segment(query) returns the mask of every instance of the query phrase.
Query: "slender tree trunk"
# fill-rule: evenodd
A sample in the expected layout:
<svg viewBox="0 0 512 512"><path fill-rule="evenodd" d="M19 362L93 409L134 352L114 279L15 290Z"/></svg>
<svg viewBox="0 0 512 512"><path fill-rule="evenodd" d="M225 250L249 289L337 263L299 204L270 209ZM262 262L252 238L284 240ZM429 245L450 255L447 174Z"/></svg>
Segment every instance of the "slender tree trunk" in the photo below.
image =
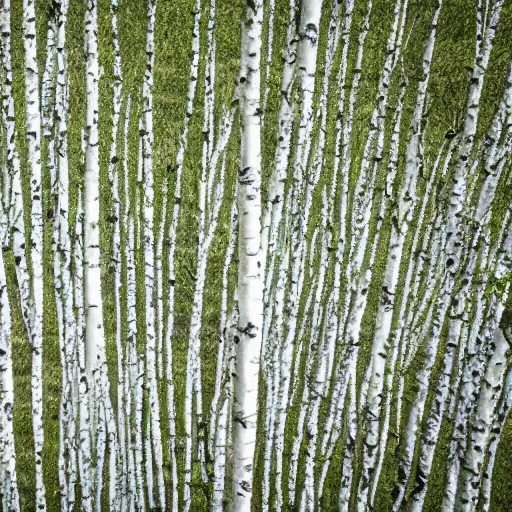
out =
<svg viewBox="0 0 512 512"><path fill-rule="evenodd" d="M36 463L36 504L42 510L46 510L46 492L43 478L42 463L43 434L42 411L42 302L37 306L38 316L35 320L33 297L34 289L40 290L40 281L32 287L27 265L24 214L21 180L21 168L19 155L16 146L15 107L12 85L10 4L10 0L4 0L2 7L1 19L2 29L2 63L4 75L4 80L2 94L2 115L5 128L5 138L7 147L6 164L9 188L9 213L8 228L11 232L12 246L16 267L16 272L20 294L21 310L27 332L33 351L32 359L33 363L31 384L32 388L32 414L34 438L34 447ZM42 266L38 265L39 276L42 280ZM36 266L40 260L35 255ZM31 146L34 152L37 144ZM43 219L39 218L35 220L39 223ZM35 171L37 180L37 162ZM38 324L34 332L34 323ZM25 21L30 21L25 15Z"/></svg>
<svg viewBox="0 0 512 512"><path fill-rule="evenodd" d="M2 413L0 420L0 507L7 512L19 512L20 508L16 468L16 458L14 441L13 422L14 393L13 384L11 329L11 315L3 257L3 250L0 248L0 409ZM2 217L6 214L1 207L0 213Z"/></svg>
<svg viewBox="0 0 512 512"><path fill-rule="evenodd" d="M249 510L252 496L257 419L259 364L262 334L264 262L261 251L261 170L260 71L261 38L263 17L263 1L248 2L246 14L242 27L242 60L240 78L241 160L238 176L239 242L239 273L238 282L240 314L238 332L235 338L236 348L233 414L233 482L232 511Z"/></svg>
<svg viewBox="0 0 512 512"><path fill-rule="evenodd" d="M110 455L109 470L109 497L111 510L117 509L117 495L116 482L117 474L116 461L117 453L116 430L110 398L110 387L106 359L102 296L99 221L100 204L99 189L99 132L98 127L99 105L99 78L97 5L96 0L87 0L85 18L86 91L85 156L84 191L84 283L86 359L86 367L94 389L94 400L91 405L91 439L93 443L98 439L94 450L97 454L96 479L96 509L100 511L103 468L103 459L106 447L106 438L108 434Z"/></svg>

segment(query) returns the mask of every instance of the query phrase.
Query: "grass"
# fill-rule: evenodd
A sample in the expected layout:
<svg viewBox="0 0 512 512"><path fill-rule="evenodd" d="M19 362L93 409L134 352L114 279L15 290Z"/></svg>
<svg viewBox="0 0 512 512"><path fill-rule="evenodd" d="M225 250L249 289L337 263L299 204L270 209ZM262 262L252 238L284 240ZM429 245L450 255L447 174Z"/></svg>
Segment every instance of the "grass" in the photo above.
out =
<svg viewBox="0 0 512 512"><path fill-rule="evenodd" d="M161 182L167 165L174 165L185 106L194 0L160 1L157 9L154 104L155 141L154 154L156 230L161 222ZM429 90L430 105L425 147L426 161L432 163L445 132L460 125L474 49L474 2L466 0L445 1L441 16ZM189 320L193 296L197 251L194 234L197 230L197 195L201 161L201 136L204 63L202 59L195 112L191 122L189 149L185 161L180 225L178 233L175 336L173 344L177 410L178 453L181 470L184 462L184 433L183 412ZM111 203L107 171L111 139L112 87L112 54L109 1L99 0L99 34L100 62L104 72L100 85L101 218L104 309L109 368L112 384L112 396L115 406L117 365L113 290L113 278L109 271L110 226L107 220ZM45 310L43 367L45 447L44 462L48 511L60 510L57 470L61 381L60 358L53 291L50 222L46 223L44 244ZM13 314L13 358L15 381L15 435L20 495L24 512L34 510L34 463L30 405L31 353L22 323L12 254L5 252L9 293ZM201 348L204 404L211 403L218 338L221 269L229 231L229 209L238 161L238 126L228 149L227 191L216 236L210 251L204 304ZM137 118L140 114L146 23L144 1L120 0L119 21L124 80L122 96L132 95L132 120L129 136L130 187L134 194L138 141ZM78 188L82 178L81 130L85 119L85 89L83 47L85 1L71 0L67 35L70 81L70 104L69 137L71 221L75 215ZM351 185L355 183L361 150L365 140L392 16L391 1L375 0L363 66L363 77L353 131L354 151ZM216 109L229 102L238 73L242 1L218 0L216 27L217 48ZM404 50L404 64L410 84L406 97L401 136L405 140L416 95L416 84L421 75L421 59L436 1L432 0L411 0L406 32L410 39ZM512 31L512 5L506 4L486 79L479 136L486 132L506 79ZM275 147L281 63L280 50L284 47L288 12L286 0L276 0L275 45L263 144L264 177L270 176ZM24 80L21 0L12 1L12 45L18 145L22 159L26 225L30 223L26 146L24 134ZM385 245L390 226L385 222L361 333L358 383L362 379L369 357L380 282L385 264ZM494 475L493 512L506 512L512 509L509 478L511 466L512 426L508 421L498 453ZM449 428L444 424L424 511L439 511L444 479L444 466ZM390 442L384 465L382 481L376 500L376 511L389 511L397 467L393 446ZM340 476L341 450L337 449L328 475L324 499L325 510L336 509ZM325 169L318 188L330 183L334 150L334 125L336 102L331 95ZM43 67L46 32L46 1L37 4L40 71ZM201 483L198 467L194 467L193 510L205 510L209 491ZM349 71L355 61L355 42L364 17L365 1L358 0L355 8ZM421 362L418 358L407 376L405 414L412 402L415 370ZM506 189L500 190L495 217L501 217L508 204ZM167 431L165 389L161 385L162 427L166 447ZM312 213L311 227L319 224L321 207L317 192ZM261 442L257 454L257 482L262 476L263 446ZM326 37L320 38L319 78L322 74ZM206 9L201 21L202 51L204 56L207 13ZM395 82L391 90L390 109L395 107L397 87ZM292 432L298 416L291 410L288 434ZM144 333L143 308L138 308L141 339ZM138 295L144 297L143 276L138 274ZM325 7L321 29L327 28L329 12ZM291 445L289 435L284 458L287 462ZM45 194L45 212L51 208L49 197ZM254 510L260 508L257 489ZM401 165L406 145L401 144ZM45 191L49 186L49 176L45 175ZM356 458L356 473L361 462ZM383 171L378 182L383 183Z"/></svg>

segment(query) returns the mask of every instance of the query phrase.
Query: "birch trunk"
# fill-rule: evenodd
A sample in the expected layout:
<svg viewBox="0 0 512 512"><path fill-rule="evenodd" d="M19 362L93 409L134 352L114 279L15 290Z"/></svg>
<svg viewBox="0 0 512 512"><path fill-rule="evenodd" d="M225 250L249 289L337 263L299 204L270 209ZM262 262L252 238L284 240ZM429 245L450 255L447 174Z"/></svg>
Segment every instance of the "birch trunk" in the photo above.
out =
<svg viewBox="0 0 512 512"><path fill-rule="evenodd" d="M91 404L91 436L93 443L97 435L97 445L95 449L98 456L95 506L98 510L101 506L102 477L103 471L102 462L106 447L106 437L108 433L110 454L109 473L109 501L111 509L117 509L117 495L116 482L117 474L115 461L117 456L116 433L112 415L112 406L110 402L110 387L106 360L102 296L99 221L100 202L99 191L99 133L98 126L99 104L99 87L98 32L97 5L96 0L87 0L85 18L86 93L86 120L84 132L85 141L84 204L84 283L86 366L89 378L93 384L95 401Z"/></svg>
<svg viewBox="0 0 512 512"><path fill-rule="evenodd" d="M174 391L172 339L174 332L174 303L176 278L175 273L175 260L176 240L181 201L181 181L184 159L188 144L189 122L193 114L197 83L200 52L200 33L201 1L197 0L195 5L192 39L192 49L187 96L186 113L183 124L179 147L176 159L176 181L174 193L174 201L171 220L168 233L169 252L168 257L169 286L168 293L168 313L165 337L167 391L169 423L169 440L171 456L172 486L172 512L177 512L178 506L178 478L176 456L176 437Z"/></svg>
<svg viewBox="0 0 512 512"><path fill-rule="evenodd" d="M261 166L260 69L261 39L263 16L263 1L248 2L242 29L242 60L240 78L241 156L238 180L239 240L239 271L238 282L240 315L237 334L234 340L236 345L233 416L233 461L232 476L233 480L232 511L250 510L252 495L257 418L259 365L262 332L264 263L261 252Z"/></svg>
<svg viewBox="0 0 512 512"><path fill-rule="evenodd" d="M3 252L0 248L0 409L2 413L0 420L0 500L1 508L7 512L19 512L20 508L16 468L16 458L14 441L13 422L14 391L13 384L11 329L11 315L3 257ZM3 218L5 214L1 207L0 214Z"/></svg>
<svg viewBox="0 0 512 512"><path fill-rule="evenodd" d="M307 168L311 146L311 139L314 121L313 116L313 98L315 86L322 2L313 2L307 1L302 4L298 34L297 52L298 90L300 106L300 118L293 164L293 177L297 184L307 179L305 195L299 186L291 186L287 193L288 230L290 241L288 250L294 252L294 258L291 262L290 276L291 284L286 302L288 330L283 336L278 375L279 380L276 384L278 391L276 410L277 425L276 458L276 498L277 508L279 511L283 503L281 478L282 470L282 453L281 449L284 445L284 427L286 422L293 352L293 342L295 338L300 301L305 276L299 272L306 259L306 244L305 240L309 219L309 206L303 197L308 197L316 183L313 173L308 177Z"/></svg>
<svg viewBox="0 0 512 512"><path fill-rule="evenodd" d="M122 334L121 296L122 283L121 252L121 216L119 186L119 162L117 141L118 137L122 102L121 98L123 81L117 12L118 8L118 0L112 0L111 7L112 39L114 54L113 74L114 78L113 93L113 107L112 138L109 159L108 175L113 201L111 219L113 224L112 243L110 258L110 265L113 270L114 278L114 295L116 328L115 333L117 354L118 376L118 395L117 426L120 458L118 474L116 478L120 494L119 504L123 511L127 506L127 482L126 478L128 473L126 447L125 401L124 392L124 374L123 347L121 342Z"/></svg>
<svg viewBox="0 0 512 512"><path fill-rule="evenodd" d="M23 318L30 342L34 348L32 357L33 367L31 383L32 389L32 418L34 437L34 447L36 463L36 503L42 510L46 510L46 493L43 479L42 464L43 429L42 420L42 387L41 383L42 373L42 330L41 303L38 307L39 316L36 321L34 314L33 293L35 288L31 285L25 249L26 245L23 200L22 193L20 160L16 145L15 109L12 82L11 47L10 0L4 0L2 7L1 19L2 29L2 62L4 77L2 92L2 115L5 128L4 132L7 148L6 165L9 187L9 193L8 225L16 267L16 273L20 295L21 309ZM36 322L38 326L35 332L32 325ZM41 265L38 273L41 278ZM35 287L39 290L40 283Z"/></svg>
<svg viewBox="0 0 512 512"><path fill-rule="evenodd" d="M238 234L238 214L235 189L235 200L232 205L231 214L230 233L224 261L222 283L222 295L221 314L219 330L219 344L217 358L217 363L215 389L211 410L209 440L209 453L214 457L214 494L211 511L223 511L223 505L226 469L227 449L227 436L230 402L231 374L232 366L231 359L233 330L232 319L227 317L229 285L229 273L236 247L236 242Z"/></svg>
<svg viewBox="0 0 512 512"><path fill-rule="evenodd" d="M69 81L67 65L67 54L65 46L68 2L64 0L59 6L58 13L57 54L57 76L55 106L55 116L58 121L55 139L55 182L52 192L54 196L54 225L53 229L54 247L54 264L55 296L61 315L62 330L61 337L61 348L63 355L63 382L62 409L66 411L68 417L64 426L64 451L61 455L66 469L66 480L64 484L68 491L62 495L62 505L72 510L76 501L77 465L77 440L79 408L79 371L76 334L77 328L73 302L72 253L69 223L69 172L67 131L68 127L69 99Z"/></svg>
<svg viewBox="0 0 512 512"><path fill-rule="evenodd" d="M142 148L144 188L143 199L143 228L145 276L146 350L145 356L146 370L146 383L149 400L149 415L151 423L151 432L152 448L156 473L156 481L159 506L165 509L165 487L163 473L163 457L160 422L160 405L157 385L156 362L156 337L155 314L156 294L154 286L155 276L154 214L153 145L154 141L153 126L153 99L152 95L154 60L154 36L155 18L157 1L149 0L147 14L146 51L146 65L143 86L143 115Z"/></svg>

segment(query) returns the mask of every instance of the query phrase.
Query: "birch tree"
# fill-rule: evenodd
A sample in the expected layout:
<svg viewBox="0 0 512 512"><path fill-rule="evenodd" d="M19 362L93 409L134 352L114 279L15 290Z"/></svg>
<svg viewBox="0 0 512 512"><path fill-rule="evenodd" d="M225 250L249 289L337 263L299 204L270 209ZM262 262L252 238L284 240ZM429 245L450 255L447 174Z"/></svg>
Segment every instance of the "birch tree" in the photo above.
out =
<svg viewBox="0 0 512 512"><path fill-rule="evenodd" d="M236 346L233 416L233 480L232 511L249 510L251 501L253 481L257 417L259 360L261 347L263 304L263 266L261 250L261 133L260 104L260 68L261 36L263 17L263 4L261 0L248 3L242 30L240 89L241 160L238 174L239 254L238 298L239 310L238 331L234 339Z"/></svg>
<svg viewBox="0 0 512 512"><path fill-rule="evenodd" d="M110 386L107 373L103 316L100 252L99 214L100 210L99 177L99 136L98 127L99 105L99 80L100 76L98 56L97 21L97 3L93 0L86 4L85 19L86 93L87 104L84 134L85 156L84 191L84 306L85 315L86 366L94 392L94 399L91 404L91 440L94 444L97 453L96 482L96 508L100 510L102 487L103 461L106 445L106 437L108 432L109 439L110 461L109 465L110 483L109 492L110 506L115 509L117 501L116 478L116 433L112 415L112 406L110 400Z"/></svg>
<svg viewBox="0 0 512 512"><path fill-rule="evenodd" d="M25 52L25 84L26 130L29 157L31 192L31 275L33 308L30 334L33 351L32 356L32 412L34 435L34 446L36 461L36 485L40 490L37 502L37 509L46 510L44 494L43 469L42 453L44 440L43 422L42 373L43 325L43 268L42 264L43 240L41 165L41 125L38 66L37 61L36 26L35 1L26 0L23 5L24 46Z"/></svg>
<svg viewBox="0 0 512 512"><path fill-rule="evenodd" d="M108 510L342 510L493 510L493 481L502 467L512 394L510 355L511 212L508 196L512 139L512 67L506 30L510 15L503 0L474 0L474 11L439 1L419 11L405 0L386 6L380 0L310 1L249 0L242 6L198 0L184 4L111 2L88 0L81 11L63 0L42 7L25 0L16 8L4 0L1 11L0 245L0 508L15 511L25 509ZM22 437L23 407L31 401L33 445ZM30 399L20 369L29 348L32 360ZM60 374L47 370L53 342L60 351ZM76 52L77 30L85 30L84 55ZM43 410L56 396L60 400L58 417ZM43 419L51 441L58 429L58 443L43 442ZM35 493L24 472L33 464ZM21 317L27 336L15 329ZM241 40L232 37L241 20ZM450 39L452 27L464 43ZM117 370L109 375L107 361Z"/></svg>
<svg viewBox="0 0 512 512"><path fill-rule="evenodd" d="M19 496L17 482L15 446L14 441L13 418L14 395L13 384L11 328L11 313L7 290L5 270L2 251L0 251L0 378L0 407L3 412L0 424L0 492L3 510L16 512L20 510ZM1 209L0 213L3 217L6 213Z"/></svg>

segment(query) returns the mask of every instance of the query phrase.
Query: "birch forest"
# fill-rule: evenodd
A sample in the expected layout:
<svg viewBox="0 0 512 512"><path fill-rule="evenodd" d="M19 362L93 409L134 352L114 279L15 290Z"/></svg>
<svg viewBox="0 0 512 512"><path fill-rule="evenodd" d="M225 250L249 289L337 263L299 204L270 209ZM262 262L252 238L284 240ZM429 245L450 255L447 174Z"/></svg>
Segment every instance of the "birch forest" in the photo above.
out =
<svg viewBox="0 0 512 512"><path fill-rule="evenodd" d="M0 0L0 512L45 511L193 512L197 511L512 512L512 49L512 0Z"/></svg>

